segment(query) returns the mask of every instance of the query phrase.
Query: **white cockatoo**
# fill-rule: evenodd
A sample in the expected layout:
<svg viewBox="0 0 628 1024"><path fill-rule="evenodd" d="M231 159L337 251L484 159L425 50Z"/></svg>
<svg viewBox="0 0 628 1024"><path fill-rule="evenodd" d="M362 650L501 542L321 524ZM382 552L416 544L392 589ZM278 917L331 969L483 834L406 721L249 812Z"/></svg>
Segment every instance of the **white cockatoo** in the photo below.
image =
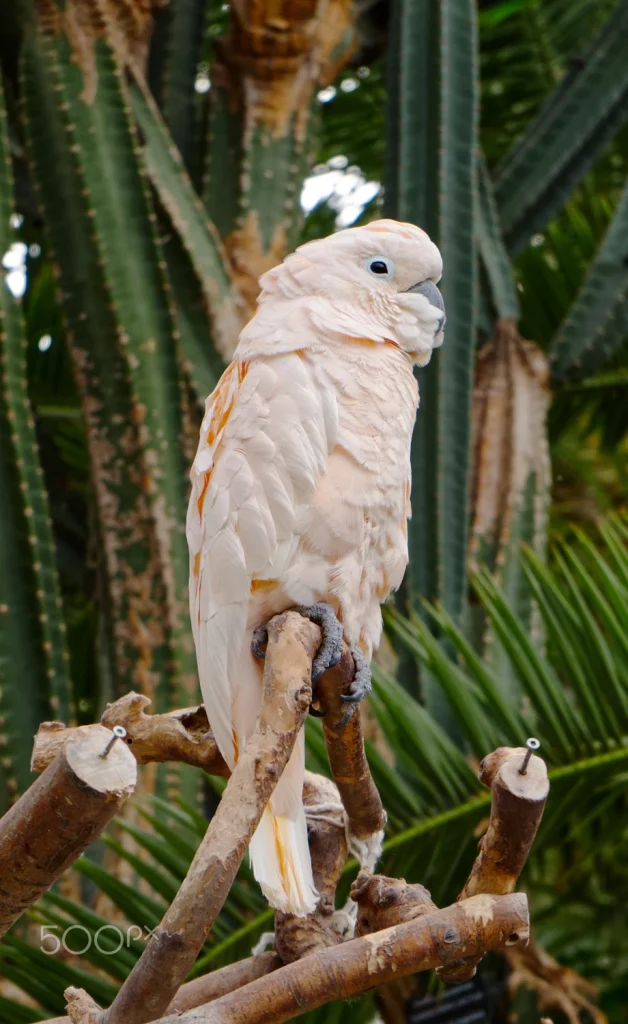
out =
<svg viewBox="0 0 628 1024"><path fill-rule="evenodd" d="M419 398L412 365L424 366L443 339L444 305L437 286L443 266L438 249L418 226L384 219L305 244L261 277L257 311L241 334L233 360L208 400L191 474L192 491L186 524L190 555L190 610L203 698L217 745L232 769L255 726L261 699L262 666L251 650L254 632L275 614L298 605L328 629L326 641L314 666L313 677L338 660L341 635L356 652L357 679L346 699L357 700L371 687L365 669L382 633L380 605L401 582L408 559L406 520L410 514L410 444ZM302 917L316 906L303 803L304 738L302 732L249 847L254 873L271 906Z"/></svg>

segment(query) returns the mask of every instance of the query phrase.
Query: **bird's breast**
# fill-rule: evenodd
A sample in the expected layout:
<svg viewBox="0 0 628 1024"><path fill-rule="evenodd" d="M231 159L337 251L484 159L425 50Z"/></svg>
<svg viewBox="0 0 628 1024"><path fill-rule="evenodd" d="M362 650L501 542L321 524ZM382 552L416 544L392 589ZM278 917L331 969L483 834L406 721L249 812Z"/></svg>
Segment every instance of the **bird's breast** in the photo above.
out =
<svg viewBox="0 0 628 1024"><path fill-rule="evenodd" d="M319 361L317 371L323 378L322 385L335 389L338 406L338 443L367 473L367 477L376 477L381 484L398 485L405 481L408 473L411 440L418 404L418 388L408 359L396 346L382 343L349 341Z"/></svg>

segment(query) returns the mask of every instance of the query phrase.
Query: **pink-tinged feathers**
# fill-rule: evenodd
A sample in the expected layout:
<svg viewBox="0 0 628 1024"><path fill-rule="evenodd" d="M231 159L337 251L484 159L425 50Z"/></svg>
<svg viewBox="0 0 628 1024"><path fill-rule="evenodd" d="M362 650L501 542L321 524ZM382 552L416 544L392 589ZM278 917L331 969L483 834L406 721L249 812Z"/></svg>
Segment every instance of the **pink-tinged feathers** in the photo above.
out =
<svg viewBox="0 0 628 1024"><path fill-rule="evenodd" d="M282 352L293 351L297 347L320 351L325 349L330 341L351 339L396 345L420 366L429 362L432 350L442 343L442 331L437 333L441 313L422 295L407 291L419 282L440 280L442 263L438 249L420 228L388 220L383 220L363 227L342 231L326 238L307 243L259 280L262 287L256 314L242 332L237 352L243 359L264 351ZM392 272L382 278L368 273L368 263L379 256L387 260Z"/></svg>
<svg viewBox="0 0 628 1024"><path fill-rule="evenodd" d="M404 292L421 280L437 280L441 271L439 252L419 228L383 221L303 246L280 267L263 276L259 310L244 330L233 362L209 398L194 466L186 532L190 549L190 607L201 685L210 723L223 756L232 767L254 727L261 696L261 669L249 653L251 629L290 605L328 601L338 610L347 640L370 655L381 636L380 604L401 581L407 561L406 519L409 513L410 442L419 397L411 363L424 362L441 338L437 333L439 312L422 296ZM302 800L303 741L301 737L250 847L255 874L272 905L299 915L310 911L315 903ZM376 281L366 270L368 259L382 252L394 270L394 281Z"/></svg>

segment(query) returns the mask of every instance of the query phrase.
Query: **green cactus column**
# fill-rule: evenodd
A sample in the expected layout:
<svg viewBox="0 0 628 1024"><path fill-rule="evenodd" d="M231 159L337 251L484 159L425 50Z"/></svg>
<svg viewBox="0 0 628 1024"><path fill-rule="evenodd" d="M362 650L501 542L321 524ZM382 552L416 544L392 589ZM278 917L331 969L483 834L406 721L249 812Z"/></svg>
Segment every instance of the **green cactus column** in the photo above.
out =
<svg viewBox="0 0 628 1024"><path fill-rule="evenodd" d="M197 683L187 604L188 553L184 532L187 493L177 339L162 255L156 236L154 217L124 92L123 80L112 51L103 38L92 39L93 67L80 67L60 24L56 29L30 33L24 49L23 84L30 154L55 258L70 350L84 412L112 618L118 692L134 688L150 695L160 711L195 699ZM88 100L84 89L95 88Z"/></svg>
<svg viewBox="0 0 628 1024"><path fill-rule="evenodd" d="M440 246L444 263L442 287L448 317L444 344L427 369L418 372L421 403L413 443L413 513L409 534L410 563L405 586L405 601L409 606L420 609L422 597L441 602L457 622L465 614L470 422L475 340L476 249L474 231L477 137L477 50L475 5L469 0L397 0L394 12L393 38L389 58L388 161L386 188L387 214L421 225ZM441 720L449 716L440 693L427 678L422 682L428 705ZM405 670L405 683L413 690L418 685L414 668Z"/></svg>
<svg viewBox="0 0 628 1024"><path fill-rule="evenodd" d="M48 503L39 456L34 422L27 391L25 340L20 305L9 288L4 268L0 268L0 714L2 722L2 746L0 750L0 813L32 780L29 769L30 741L40 721L52 716L69 720L71 713L71 696L64 622ZM4 255L16 239L12 225L13 188L2 83L0 79L0 255Z"/></svg>
<svg viewBox="0 0 628 1024"><path fill-rule="evenodd" d="M313 149L316 132L315 93L338 73L351 52L354 39L351 4L346 0L331 0L322 18L315 0L283 6L280 17L270 5L248 3L233 8L229 32L217 47L218 58L211 70L212 81L206 171L203 190L207 214L220 231L249 316L254 309L260 275L278 263L297 244L300 221L299 194L305 176L314 161Z"/></svg>

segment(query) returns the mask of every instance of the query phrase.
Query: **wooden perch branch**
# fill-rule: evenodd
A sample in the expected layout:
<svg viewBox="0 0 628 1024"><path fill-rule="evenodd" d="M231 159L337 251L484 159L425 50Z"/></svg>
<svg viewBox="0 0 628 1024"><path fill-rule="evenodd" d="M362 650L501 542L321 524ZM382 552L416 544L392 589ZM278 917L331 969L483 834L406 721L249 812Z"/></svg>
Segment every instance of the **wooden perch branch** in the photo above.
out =
<svg viewBox="0 0 628 1024"><path fill-rule="evenodd" d="M468 879L459 896L459 901L479 893L504 894L513 892L529 853L542 817L549 790L546 764L537 755L530 758L525 775L520 772L526 753L526 748L499 748L482 760L479 772L480 781L491 787L492 797L490 820L487 831L480 841L478 853ZM482 954L449 965L437 971L441 981L452 984L459 984L473 978Z"/></svg>
<svg viewBox="0 0 628 1024"><path fill-rule="evenodd" d="M282 967L282 960L278 954L271 952L265 952L226 966L191 981L183 985L167 1009L168 1014L179 1014L215 1000L236 990Z"/></svg>
<svg viewBox="0 0 628 1024"><path fill-rule="evenodd" d="M170 1014L181 1013L217 999L275 970L282 966L282 960L275 952L264 952L216 970L182 985L177 994L168 1007L166 1012ZM66 994L69 1004L72 997L72 1016L59 1017L39 1022L39 1024L77 1024L77 1019L86 1018L88 1024L90 1017L98 1019L102 1011L83 990L67 989Z"/></svg>
<svg viewBox="0 0 628 1024"><path fill-rule="evenodd" d="M352 835L359 839L367 839L384 828L386 823L386 816L379 793L373 781L365 754L360 711L358 706L345 726L341 724L349 706L339 698L347 690L353 678L355 669L352 653L345 647L342 659L336 668L326 672L317 684L317 697L322 710L326 712L323 722L323 729L331 770L347 814Z"/></svg>
<svg viewBox="0 0 628 1024"><path fill-rule="evenodd" d="M212 775L229 776L229 770L218 750L209 726L204 705L163 714L147 715L146 709L152 701L146 696L132 692L108 705L102 716L101 723L111 729L115 725L122 725L128 731L126 740L139 764L154 762L179 761L200 768ZM44 722L40 726L34 742L31 769L36 772L42 772L53 759L66 741L76 730L65 728L61 722Z"/></svg>
<svg viewBox="0 0 628 1024"><path fill-rule="evenodd" d="M259 979L216 1001L183 1014L164 1017L158 1024L258 1024L261 1020L279 1024L333 1001L354 997L392 979L446 964L461 952L469 957L488 950L527 942L529 933L527 901L523 893L504 896L477 896L381 931L318 951Z"/></svg>
<svg viewBox="0 0 628 1024"><path fill-rule="evenodd" d="M320 641L320 629L294 612L288 612L274 618L268 625L269 637L265 663L262 706L256 730L238 761L218 808L199 847L182 886L156 932L102 1020L103 1024L142 1024L156 1019L164 1012L191 968L208 933L227 896L245 851L291 752L311 701L311 662Z"/></svg>
<svg viewBox="0 0 628 1024"><path fill-rule="evenodd" d="M137 777L136 761L123 743L115 743L105 760L100 756L113 734L101 725L91 725L73 729L49 766L0 821L0 935L4 934L20 915L38 899L97 837L134 791Z"/></svg>
<svg viewBox="0 0 628 1024"><path fill-rule="evenodd" d="M339 698L353 680L354 662L347 647L338 669L328 672L319 686L318 698L327 712L325 731L332 771L337 778L339 789L328 780L310 775L304 789L304 803L336 808L322 820L311 823L310 833L315 881L321 897L317 910L305 920L278 914L276 923L277 947L286 961L295 960L318 948L341 941L342 936L333 919L335 889L348 855L345 822L340 805L342 799L353 836L364 840L383 828L386 818L365 757L359 709L355 709L350 722L344 726L339 725L348 708ZM151 701L142 695L131 693L107 707L101 720L108 726L121 725L127 730L126 742L140 764L170 760L189 763L213 774L228 776L230 771L217 750L203 706L160 715L149 715L145 712ZM34 770L43 771L63 745L76 732L56 722L42 724L35 740L32 762ZM300 625L308 637L308 659L314 653L320 638L319 630L295 612L276 625L284 630L291 621L293 631ZM105 1018L109 1024L120 1018L131 1021L127 1007L135 997L123 990ZM86 1013L81 996L73 1001L73 1014ZM269 770L278 778L284 762ZM250 958L251 969L259 969L259 958ZM187 945L187 934L178 936L179 946ZM148 1010L132 1019L146 1020ZM223 810L225 821L231 815Z"/></svg>
<svg viewBox="0 0 628 1024"><path fill-rule="evenodd" d="M427 889L419 884L409 884L403 879L390 878L379 875L370 875L361 873L352 885L351 897L358 905L358 915L355 933L357 937L384 929L438 910Z"/></svg>
<svg viewBox="0 0 628 1024"><path fill-rule="evenodd" d="M348 706L339 698L353 680L353 657L346 648L340 665L318 683L316 698L324 713L323 726L334 782L306 772L304 791L314 878L322 898L315 912L304 919L276 914L276 953L252 957L180 987L226 898L249 841L291 753L311 700L311 663L320 641L320 629L295 612L286 612L269 622L262 705L256 730L240 756L218 808L176 898L109 1009L103 1012L83 990L67 990L68 1018L57 1018L59 1024L251 1024L264 1019L279 1024L330 1002L355 996L386 982L435 967L442 980L455 983L469 979L486 950L526 943L529 929L526 897L513 892L538 828L549 789L544 761L532 756L522 776L524 749L500 748L481 762L480 779L492 789L491 819L468 880L455 905L439 911L423 887L363 872L351 889L358 907L356 938L345 942L334 914L335 890L347 858L351 838L366 840L382 830L386 818L365 757L359 709L342 725ZM119 740L105 762L99 756L112 734L101 725L68 731L58 723L44 723L36 740L32 762L45 773L0 825L0 864L7 825L38 787L45 794L60 771L74 773L78 794L70 818L82 842L62 840L63 856L45 878L16 913L7 915L7 926L39 896L104 826L133 788L137 764L126 744ZM146 715L147 699L134 693L109 706L102 719L110 725L123 725L138 762L179 760L228 777L229 770L217 751L203 707L155 716ZM39 818L33 829L50 845L61 833L57 822L44 824L45 814L56 815L54 794L33 803ZM97 735L96 766L80 776L73 751ZM109 786L95 786L94 780L106 777L120 761L133 778L122 792L119 767ZM10 854L20 850L20 827L13 827ZM2 875L17 876L23 853L16 853L14 866ZM0 887L0 928L8 889ZM106 818L96 812L108 800ZM59 783L62 798L70 784Z"/></svg>
<svg viewBox="0 0 628 1024"><path fill-rule="evenodd" d="M340 665L325 674L317 685L317 697L322 708L326 711L323 726L331 770L348 817L352 835L359 839L365 839L385 828L386 816L366 760L359 708L355 709L350 721L344 726L339 725L347 712L347 704L340 699L340 694L348 689L354 674L353 658L346 644ZM101 720L104 726L122 725L127 731L127 742L139 764L170 761L186 763L214 775L229 777L229 769L217 749L203 705L164 714L150 715L145 712L151 701L145 696L132 692L107 706ZM31 765L33 771L42 773L75 730L66 728L61 722L45 722L40 725L34 744Z"/></svg>
<svg viewBox="0 0 628 1024"><path fill-rule="evenodd" d="M499 748L482 760L479 771L479 780L492 789L492 800L489 827L479 844L479 851L468 879L460 895L460 899L479 893L505 894L513 891L526 861L539 826L549 791L547 768L543 760L535 755L530 758L525 775L519 774L526 752L526 748Z"/></svg>

